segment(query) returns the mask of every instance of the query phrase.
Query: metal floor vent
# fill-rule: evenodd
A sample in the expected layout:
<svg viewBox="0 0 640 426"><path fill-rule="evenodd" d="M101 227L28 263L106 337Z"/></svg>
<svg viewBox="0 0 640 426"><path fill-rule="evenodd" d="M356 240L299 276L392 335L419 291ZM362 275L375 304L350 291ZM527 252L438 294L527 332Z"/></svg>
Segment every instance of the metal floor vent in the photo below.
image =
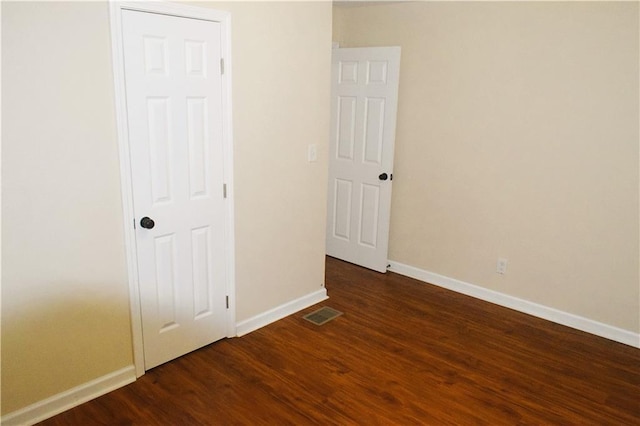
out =
<svg viewBox="0 0 640 426"><path fill-rule="evenodd" d="M322 325L335 318L343 314L342 312L336 310L329 307L323 307L315 311L304 316L303 317L304 319L313 323L317 325Z"/></svg>

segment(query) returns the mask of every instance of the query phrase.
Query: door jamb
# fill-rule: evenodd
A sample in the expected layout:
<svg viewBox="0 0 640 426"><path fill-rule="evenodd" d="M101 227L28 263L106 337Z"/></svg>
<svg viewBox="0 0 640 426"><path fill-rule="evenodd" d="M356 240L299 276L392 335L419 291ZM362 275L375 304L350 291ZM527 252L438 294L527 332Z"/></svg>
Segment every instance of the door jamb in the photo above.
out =
<svg viewBox="0 0 640 426"><path fill-rule="evenodd" d="M134 222L133 197L126 102L123 41L121 15L122 10L132 10L218 22L221 26L221 50L224 61L224 73L222 77L224 180L226 184L226 203L224 235L227 254L226 263L226 293L229 298L226 320L226 337L236 337L235 259L233 169L233 154L231 78L231 19L229 12L168 2L150 2L110 1L111 42L118 144L119 148L121 185L124 225L124 231L130 306L133 355L136 377L140 377L145 373L144 362L141 307L139 288Z"/></svg>

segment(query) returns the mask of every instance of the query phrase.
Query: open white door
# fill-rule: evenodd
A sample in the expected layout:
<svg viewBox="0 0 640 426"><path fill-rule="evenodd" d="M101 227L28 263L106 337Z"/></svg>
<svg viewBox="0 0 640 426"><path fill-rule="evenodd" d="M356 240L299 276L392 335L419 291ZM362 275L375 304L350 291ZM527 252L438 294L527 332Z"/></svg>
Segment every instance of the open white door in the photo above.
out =
<svg viewBox="0 0 640 426"><path fill-rule="evenodd" d="M225 337L227 329L226 259L224 174L221 48L221 24L216 22L128 10L122 10L122 27L128 134L135 229L135 241L144 348L144 368L148 369Z"/></svg>
<svg viewBox="0 0 640 426"><path fill-rule="evenodd" d="M327 224L327 254L380 272L386 272L391 201L392 178L400 60L400 47L377 47L373 48L353 48L333 49L332 69L331 120Z"/></svg>

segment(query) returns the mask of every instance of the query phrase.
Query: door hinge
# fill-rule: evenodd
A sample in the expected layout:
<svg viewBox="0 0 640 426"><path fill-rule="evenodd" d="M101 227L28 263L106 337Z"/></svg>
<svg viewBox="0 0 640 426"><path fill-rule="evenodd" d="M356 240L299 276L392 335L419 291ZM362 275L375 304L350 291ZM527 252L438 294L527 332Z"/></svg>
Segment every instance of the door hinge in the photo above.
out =
<svg viewBox="0 0 640 426"><path fill-rule="evenodd" d="M220 69L221 75L224 75L224 69L225 71L224 62L224 58L221 58L220 61Z"/></svg>
<svg viewBox="0 0 640 426"><path fill-rule="evenodd" d="M223 198L227 199L227 184L225 184L227 183L223 184Z"/></svg>
<svg viewBox="0 0 640 426"><path fill-rule="evenodd" d="M229 309L229 296L226 296L226 309Z"/></svg>

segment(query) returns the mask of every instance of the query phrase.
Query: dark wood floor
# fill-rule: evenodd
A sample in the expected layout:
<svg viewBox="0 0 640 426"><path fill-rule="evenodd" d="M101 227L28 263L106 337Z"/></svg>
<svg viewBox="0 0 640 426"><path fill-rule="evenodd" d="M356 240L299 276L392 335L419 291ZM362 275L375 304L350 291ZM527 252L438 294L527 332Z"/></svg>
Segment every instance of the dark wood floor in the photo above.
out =
<svg viewBox="0 0 640 426"><path fill-rule="evenodd" d="M326 284L331 298L323 304L342 311L344 315L320 327L304 321L301 316L319 307L313 307L243 337L224 340L149 371L135 383L43 422L47 425L185 425L208 424L214 425L407 424L545 424L640 425L640 350L390 273L383 275L328 258Z"/></svg>

